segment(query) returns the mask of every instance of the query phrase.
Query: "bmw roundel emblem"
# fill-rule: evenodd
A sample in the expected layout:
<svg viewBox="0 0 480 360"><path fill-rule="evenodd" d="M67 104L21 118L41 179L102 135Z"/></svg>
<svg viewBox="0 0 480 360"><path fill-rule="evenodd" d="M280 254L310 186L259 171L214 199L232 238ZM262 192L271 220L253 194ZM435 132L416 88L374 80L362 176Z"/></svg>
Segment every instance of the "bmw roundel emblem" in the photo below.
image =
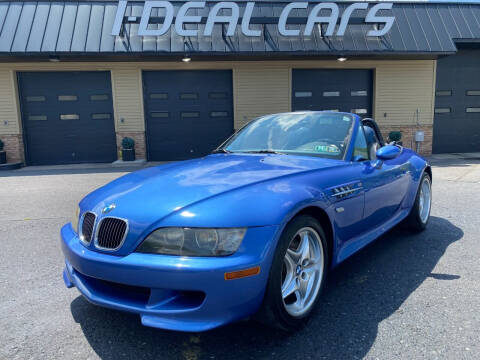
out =
<svg viewBox="0 0 480 360"><path fill-rule="evenodd" d="M115 204L111 204L107 206L106 206L102 209L102 213L105 214L110 212L117 207L116 206Z"/></svg>

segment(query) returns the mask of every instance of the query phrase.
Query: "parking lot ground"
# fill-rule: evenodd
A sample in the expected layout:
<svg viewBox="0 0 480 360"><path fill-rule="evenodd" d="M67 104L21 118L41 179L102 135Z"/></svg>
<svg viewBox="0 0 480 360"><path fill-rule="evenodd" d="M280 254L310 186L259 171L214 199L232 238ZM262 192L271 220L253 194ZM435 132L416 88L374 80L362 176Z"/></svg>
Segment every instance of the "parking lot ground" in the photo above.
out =
<svg viewBox="0 0 480 360"><path fill-rule="evenodd" d="M433 158L433 202L432 217L426 231L416 236L396 228L354 256L332 272L324 295L307 326L290 335L272 330L251 321L245 321L208 332L195 334L171 332L143 327L137 316L94 306L81 297L76 289L66 289L62 280L63 259L59 245L59 229L71 217L76 202L86 193L131 170L98 167L89 169L28 169L0 174L0 359L189 359L451 359L480 359L480 249L479 235L480 221L480 159L457 156L452 158Z"/></svg>

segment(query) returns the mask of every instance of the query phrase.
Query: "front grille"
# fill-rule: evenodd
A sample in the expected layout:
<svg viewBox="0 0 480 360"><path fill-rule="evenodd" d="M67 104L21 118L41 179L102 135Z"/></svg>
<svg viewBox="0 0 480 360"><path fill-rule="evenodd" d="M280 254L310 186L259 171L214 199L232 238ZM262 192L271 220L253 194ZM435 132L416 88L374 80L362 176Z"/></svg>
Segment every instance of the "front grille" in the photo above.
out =
<svg viewBox="0 0 480 360"><path fill-rule="evenodd" d="M83 216L82 224L81 229L81 237L84 242L88 243L90 242L92 238L96 215L90 212L86 212Z"/></svg>
<svg viewBox="0 0 480 360"><path fill-rule="evenodd" d="M97 247L105 249L117 249L121 244L126 234L127 228L127 224L125 220L109 217L107 217L101 220L97 234Z"/></svg>

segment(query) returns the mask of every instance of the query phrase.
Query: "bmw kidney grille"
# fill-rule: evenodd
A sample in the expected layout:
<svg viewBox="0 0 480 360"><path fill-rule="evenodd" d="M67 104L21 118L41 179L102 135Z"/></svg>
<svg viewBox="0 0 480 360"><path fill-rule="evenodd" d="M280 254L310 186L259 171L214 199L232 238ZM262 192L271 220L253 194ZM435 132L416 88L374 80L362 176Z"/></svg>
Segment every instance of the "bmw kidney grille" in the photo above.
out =
<svg viewBox="0 0 480 360"><path fill-rule="evenodd" d="M89 243L92 239L93 232L96 216L95 214L90 212L86 212L83 216L83 218L81 224L81 229L82 239L85 243Z"/></svg>
<svg viewBox="0 0 480 360"><path fill-rule="evenodd" d="M126 221L122 219L110 217L104 217L100 222L98 226L96 243L95 244L99 249L115 250L119 248L122 244L126 236L128 227Z"/></svg>

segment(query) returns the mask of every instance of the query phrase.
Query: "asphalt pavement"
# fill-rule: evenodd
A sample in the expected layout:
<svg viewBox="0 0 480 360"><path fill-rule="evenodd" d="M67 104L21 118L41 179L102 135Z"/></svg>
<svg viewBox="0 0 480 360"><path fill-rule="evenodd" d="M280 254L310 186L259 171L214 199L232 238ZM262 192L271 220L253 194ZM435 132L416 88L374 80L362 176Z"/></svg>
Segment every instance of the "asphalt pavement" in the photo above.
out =
<svg viewBox="0 0 480 360"><path fill-rule="evenodd" d="M62 280L63 259L59 244L59 228L68 222L78 200L86 193L125 173L125 169L95 167L88 169L29 169L0 173L0 359L211 359L480 359L480 250L479 234L480 222L480 160L457 158L434 159L432 216L427 230L415 236L398 228L393 230L363 250L332 272L323 298L306 327L291 335L275 331L251 321L243 321L208 332L191 334L158 330L141 326L138 316L91 305L74 289L66 289Z"/></svg>

